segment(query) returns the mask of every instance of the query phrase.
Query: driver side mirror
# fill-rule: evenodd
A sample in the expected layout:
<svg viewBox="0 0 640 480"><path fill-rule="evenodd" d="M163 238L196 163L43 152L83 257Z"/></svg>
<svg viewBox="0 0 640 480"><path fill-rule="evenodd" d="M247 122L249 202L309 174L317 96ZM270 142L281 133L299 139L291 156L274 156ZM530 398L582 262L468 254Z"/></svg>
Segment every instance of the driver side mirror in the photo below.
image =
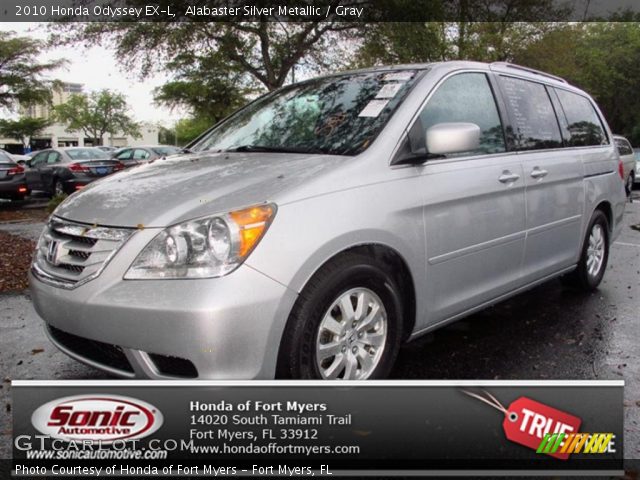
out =
<svg viewBox="0 0 640 480"><path fill-rule="evenodd" d="M480 144L480 127L473 123L439 123L426 130L426 141L427 153L435 155L439 155L464 152L476 150Z"/></svg>

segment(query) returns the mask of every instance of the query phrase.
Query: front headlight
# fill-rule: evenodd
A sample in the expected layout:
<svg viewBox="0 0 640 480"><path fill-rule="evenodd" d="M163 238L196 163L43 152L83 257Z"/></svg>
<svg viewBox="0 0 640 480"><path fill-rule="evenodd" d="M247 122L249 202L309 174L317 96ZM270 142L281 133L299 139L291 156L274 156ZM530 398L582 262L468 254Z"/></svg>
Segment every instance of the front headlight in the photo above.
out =
<svg viewBox="0 0 640 480"><path fill-rule="evenodd" d="M138 256L125 275L124 279L193 278L207 278L224 276L241 265L258 243L266 231L275 214L276 208L274 204L264 204L233 212L189 221L166 228L151 241Z"/></svg>

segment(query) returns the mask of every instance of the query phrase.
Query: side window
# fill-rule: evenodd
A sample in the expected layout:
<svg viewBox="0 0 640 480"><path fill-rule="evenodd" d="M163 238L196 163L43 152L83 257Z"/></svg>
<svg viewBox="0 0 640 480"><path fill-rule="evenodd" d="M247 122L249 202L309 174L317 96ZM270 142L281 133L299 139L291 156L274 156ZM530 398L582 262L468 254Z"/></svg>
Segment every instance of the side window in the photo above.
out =
<svg viewBox="0 0 640 480"><path fill-rule="evenodd" d="M609 143L601 121L592 104L586 97L561 89L555 89L568 123L568 142L570 146L585 146L604 145Z"/></svg>
<svg viewBox="0 0 640 480"><path fill-rule="evenodd" d="M48 152L41 152L33 157L31 164L33 167L43 165L46 161L46 157L47 159Z"/></svg>
<svg viewBox="0 0 640 480"><path fill-rule="evenodd" d="M54 164L59 162L60 160L60 155L56 152L51 152L49 153L48 153L46 161L47 164Z"/></svg>
<svg viewBox="0 0 640 480"><path fill-rule="evenodd" d="M557 148L563 147L560 129L552 103L546 88L543 84L517 78L505 76L500 76L500 82L511 117L514 139L518 150L527 150Z"/></svg>
<svg viewBox="0 0 640 480"><path fill-rule="evenodd" d="M437 88L420 114L418 119L411 129L410 138L412 151L416 152L425 151L425 131L438 123L464 122L473 123L479 126L481 131L479 148L475 151L465 152L464 155L471 155L498 153L506 151L503 128L490 84L484 73L462 73L449 78ZM447 156L457 156L461 154L455 154Z"/></svg>
<svg viewBox="0 0 640 480"><path fill-rule="evenodd" d="M132 158L133 151L132 149L128 149L119 153L116 157L119 160L128 160Z"/></svg>
<svg viewBox="0 0 640 480"><path fill-rule="evenodd" d="M146 159L151 155L145 150L141 149L137 149L134 151L133 158L137 160L140 159Z"/></svg>

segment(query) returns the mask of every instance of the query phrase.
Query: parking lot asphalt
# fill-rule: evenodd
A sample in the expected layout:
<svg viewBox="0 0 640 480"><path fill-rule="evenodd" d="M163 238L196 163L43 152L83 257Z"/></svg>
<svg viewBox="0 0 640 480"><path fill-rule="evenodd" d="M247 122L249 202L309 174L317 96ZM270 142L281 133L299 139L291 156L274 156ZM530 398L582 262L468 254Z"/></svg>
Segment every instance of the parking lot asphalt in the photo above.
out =
<svg viewBox="0 0 640 480"><path fill-rule="evenodd" d="M608 268L603 282L597 293L585 294L568 289L555 280L425 336L405 346L402 350L392 374L396 379L624 379L626 384L624 405L625 423L625 458L639 458L640 452L640 284L640 192L635 191L635 203L627 204L623 232L611 249ZM0 295L0 387L0 458L8 458L11 444L11 410L10 380L15 379L102 379L110 376L76 362L56 350L45 337L41 322L33 310L28 293ZM0 224L0 230L32 238L40 232L42 224L19 222L11 224Z"/></svg>

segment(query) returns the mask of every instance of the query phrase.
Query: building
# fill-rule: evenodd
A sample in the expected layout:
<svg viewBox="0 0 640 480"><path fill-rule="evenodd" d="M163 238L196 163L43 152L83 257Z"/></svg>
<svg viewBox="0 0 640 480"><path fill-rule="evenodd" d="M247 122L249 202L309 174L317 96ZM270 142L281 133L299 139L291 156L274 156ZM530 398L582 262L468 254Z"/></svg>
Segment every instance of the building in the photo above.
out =
<svg viewBox="0 0 640 480"><path fill-rule="evenodd" d="M31 138L31 150L38 150L52 147L75 146L89 146L93 145L93 139L85 138L83 132L68 132L64 125L59 123L55 123L48 127L38 136ZM159 132L158 126L148 123L143 123L140 129L141 137L135 138L128 136L113 136L107 133L103 137L102 145L119 147L157 144L159 140L158 136ZM62 82L52 92L52 106L56 106L67 102L71 95L84 93L82 84ZM35 105L19 109L21 115L42 118L50 118L52 113L50 105ZM15 139L0 138L0 147L12 153L22 153L23 147L21 143Z"/></svg>

